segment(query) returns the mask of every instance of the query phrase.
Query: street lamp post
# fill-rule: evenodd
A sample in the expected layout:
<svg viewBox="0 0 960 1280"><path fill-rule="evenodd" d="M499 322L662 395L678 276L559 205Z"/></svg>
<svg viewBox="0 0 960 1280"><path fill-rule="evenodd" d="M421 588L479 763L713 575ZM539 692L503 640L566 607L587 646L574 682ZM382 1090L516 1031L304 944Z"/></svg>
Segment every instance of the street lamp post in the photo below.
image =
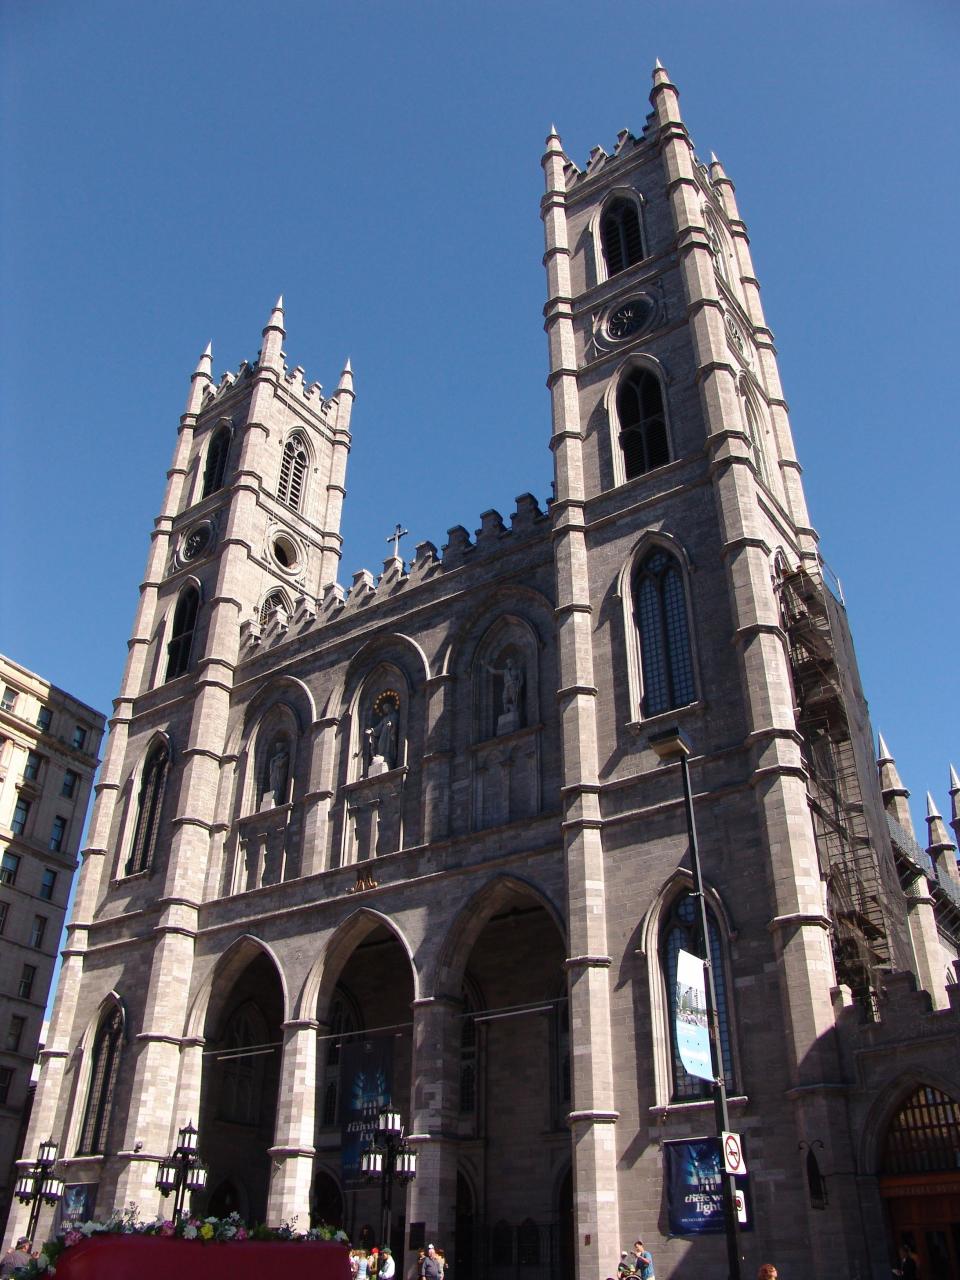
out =
<svg viewBox="0 0 960 1280"><path fill-rule="evenodd" d="M180 1219L187 1194L203 1190L206 1184L207 1169L198 1156L198 1132L191 1122L179 1130L177 1146L172 1154L159 1162L156 1185L164 1197L175 1191L174 1212L174 1222Z"/></svg>
<svg viewBox="0 0 960 1280"><path fill-rule="evenodd" d="M63 1196L64 1182L53 1172L57 1157L57 1144L51 1139L40 1144L36 1161L21 1170L15 1185L15 1193L18 1200L31 1204L27 1233L33 1245L42 1203L55 1204Z"/></svg>
<svg viewBox="0 0 960 1280"><path fill-rule="evenodd" d="M377 1117L376 1139L361 1153L360 1164L361 1172L370 1182L379 1182L381 1187L380 1249L391 1245L392 1201L394 1180L405 1185L416 1178L417 1152L405 1142L402 1118L399 1112L391 1106L385 1106Z"/></svg>
<svg viewBox="0 0 960 1280"><path fill-rule="evenodd" d="M715 1117L718 1137L730 1129L726 1087L723 1068L715 979L710 951L708 919L703 884L688 761L692 748L678 727L650 736L649 744L662 761L680 763L686 820L690 848L695 897L698 903L702 957L705 970L709 1036ZM724 1170L721 1174L729 1273L730 1280L741 1280L741 1265L739 1231L735 1196L736 1188L735 1177Z"/></svg>

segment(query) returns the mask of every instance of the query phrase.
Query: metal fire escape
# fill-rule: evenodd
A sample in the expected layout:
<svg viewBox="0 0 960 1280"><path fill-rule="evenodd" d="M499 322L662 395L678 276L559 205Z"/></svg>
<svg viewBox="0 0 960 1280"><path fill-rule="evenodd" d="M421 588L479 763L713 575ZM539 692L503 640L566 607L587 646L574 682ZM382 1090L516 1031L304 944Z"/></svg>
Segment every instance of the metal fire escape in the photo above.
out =
<svg viewBox="0 0 960 1280"><path fill-rule="evenodd" d="M839 650L831 624L826 585L821 574L802 568L783 575L780 584L784 623L787 634L797 707L797 719L808 776L808 794L821 870L826 886L827 910L833 926L833 948L838 981L847 984L868 1010L875 1007L879 968L890 966L889 910L878 856L867 823L842 679L837 660Z"/></svg>

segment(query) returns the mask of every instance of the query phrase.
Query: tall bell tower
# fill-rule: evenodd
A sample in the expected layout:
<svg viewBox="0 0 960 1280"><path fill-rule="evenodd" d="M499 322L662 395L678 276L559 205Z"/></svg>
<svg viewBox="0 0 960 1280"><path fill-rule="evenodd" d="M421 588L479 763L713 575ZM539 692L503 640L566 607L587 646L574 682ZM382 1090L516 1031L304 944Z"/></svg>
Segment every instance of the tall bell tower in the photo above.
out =
<svg viewBox="0 0 960 1280"><path fill-rule="evenodd" d="M785 1043L770 1050L794 1094L795 1121L781 1135L785 1159L811 1131L835 1133L837 1167L849 1167L843 1116L830 1089L839 1072L832 1040L835 943L808 801L807 772L780 587L784 575L821 574L816 535L809 522L773 345L732 184L717 159L701 164L680 114L677 90L658 61L653 73L652 110L640 137L622 130L612 154L596 146L582 171L567 157L555 128L547 137L543 202L555 489L554 524L570 955L568 961L572 1035L591 1052L573 1053L574 1176L581 1277L599 1275L617 1254L623 1224L650 1213L617 1176L628 1156L609 969L637 903L660 902L672 875L690 876L677 766L660 766L650 740L664 728L680 727L693 745L693 770L701 822L710 822L703 867L718 901L734 902L758 930L757 951L777 973ZM653 1024L650 1063L666 1062L670 1047ZM657 1067L655 1093L669 1117L669 1071ZM656 1143L674 1132L667 1125L655 1133L643 1107L634 1122Z"/></svg>

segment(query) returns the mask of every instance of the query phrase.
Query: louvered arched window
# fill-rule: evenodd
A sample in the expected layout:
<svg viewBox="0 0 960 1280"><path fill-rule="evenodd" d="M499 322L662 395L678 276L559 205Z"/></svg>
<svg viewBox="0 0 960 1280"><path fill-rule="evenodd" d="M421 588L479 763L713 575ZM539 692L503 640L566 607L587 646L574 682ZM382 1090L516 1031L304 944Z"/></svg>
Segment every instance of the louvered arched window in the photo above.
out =
<svg viewBox="0 0 960 1280"><path fill-rule="evenodd" d="M294 510L301 510L303 499L308 458L305 446L301 438L295 434L285 443L281 464L280 480L278 488L278 499Z"/></svg>
<svg viewBox="0 0 960 1280"><path fill-rule="evenodd" d="M131 852L125 867L126 874L130 875L144 870L151 864L156 844L169 764L169 752L165 744L158 743L147 757L141 779L136 822Z"/></svg>
<svg viewBox="0 0 960 1280"><path fill-rule="evenodd" d="M644 252L638 205L632 200L620 197L614 200L608 206L601 217L601 240L608 278L643 260Z"/></svg>
<svg viewBox="0 0 960 1280"><path fill-rule="evenodd" d="M957 1169L957 1154L960 1149L960 1101L936 1088L924 1085L917 1089L905 1101L891 1122L887 1133L880 1172L887 1175L914 1175L953 1170Z"/></svg>
<svg viewBox="0 0 960 1280"><path fill-rule="evenodd" d="M271 615L275 610L280 609L287 610L288 606L286 598L282 591L278 590L269 594L263 602L259 615L259 621L261 626L265 625Z"/></svg>
<svg viewBox="0 0 960 1280"><path fill-rule="evenodd" d="M672 1097L676 1102L711 1096L712 1089L709 1082L688 1074L681 1061L676 1034L676 997L678 954L681 949L697 955L703 955L700 937L700 918L697 900L691 892L684 892L675 899L661 929L660 942L661 970L665 987L672 1057ZM710 953L716 992L722 1063L728 1091L733 1087L733 1061L726 977L721 936L715 917L708 907L708 927L710 935Z"/></svg>
<svg viewBox="0 0 960 1280"><path fill-rule="evenodd" d="M213 435L208 450L204 475L202 495L204 498L218 490L223 486L230 443L230 432L228 426L222 426Z"/></svg>
<svg viewBox="0 0 960 1280"><path fill-rule="evenodd" d="M180 594L174 614L171 636L168 646L168 661L166 675L166 680L171 680L183 674L189 669L191 652L199 607L199 593L195 587L189 585Z"/></svg>
<svg viewBox="0 0 960 1280"><path fill-rule="evenodd" d="M695 701L695 688L684 579L680 564L674 556L661 547L656 547L642 560L635 574L633 585L634 606L640 646L643 688L642 703L643 716L649 717Z"/></svg>
<svg viewBox="0 0 960 1280"><path fill-rule="evenodd" d="M90 1078L78 1152L79 1155L103 1154L106 1149L111 1111L122 1051L123 1017L120 1007L114 1003L103 1015L94 1040Z"/></svg>
<svg viewBox="0 0 960 1280"><path fill-rule="evenodd" d="M637 369L619 384L616 404L620 430L620 439L626 479L631 479L669 462L669 457L665 410L661 384L656 375L647 369Z"/></svg>
<svg viewBox="0 0 960 1280"><path fill-rule="evenodd" d="M744 401L744 408L752 456L757 473L761 481L769 487L769 476L763 440L763 429L760 418L750 398L746 397Z"/></svg>

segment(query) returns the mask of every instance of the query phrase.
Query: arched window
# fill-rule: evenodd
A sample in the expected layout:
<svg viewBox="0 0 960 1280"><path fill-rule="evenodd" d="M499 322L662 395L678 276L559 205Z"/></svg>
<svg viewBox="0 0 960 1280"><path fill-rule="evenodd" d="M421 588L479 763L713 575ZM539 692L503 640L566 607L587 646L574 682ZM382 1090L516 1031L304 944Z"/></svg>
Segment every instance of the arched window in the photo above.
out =
<svg viewBox="0 0 960 1280"><path fill-rule="evenodd" d="M744 398L744 408L750 443L752 458L759 477L764 484L769 488L770 482L763 442L763 429L758 413L748 396Z"/></svg>
<svg viewBox="0 0 960 1280"><path fill-rule="evenodd" d="M648 717L691 703L696 699L685 590L681 568L675 557L660 547L655 547L641 562L635 574L633 586L634 605L640 644L643 685L642 713Z"/></svg>
<svg viewBox="0 0 960 1280"><path fill-rule="evenodd" d="M676 987L678 954L681 949L701 956L699 908L694 894L686 891L675 899L661 929L660 944L660 964L666 991L666 998L672 1054L673 1101L687 1101L709 1096L711 1091L710 1083L688 1074L681 1061L676 1035ZM710 936L710 951L717 1001L717 1008L724 1076L729 1090L733 1083L731 1039L727 991L721 936L712 912L708 911L708 925Z"/></svg>
<svg viewBox="0 0 960 1280"><path fill-rule="evenodd" d="M126 875L130 875L144 870L151 864L156 844L169 763L169 753L166 745L161 743L156 745L147 757L142 773L133 843L125 868Z"/></svg>
<svg viewBox="0 0 960 1280"><path fill-rule="evenodd" d="M223 1068L218 1113L220 1119L231 1123L253 1126L260 1124L263 1098L263 1087L266 1056L262 1053L267 1037L266 1022L256 1005L248 1001L233 1012L226 1026L220 1058Z"/></svg>
<svg viewBox="0 0 960 1280"><path fill-rule="evenodd" d="M957 1168L957 1153L960 1149L960 1102L939 1090L929 1086L922 1086L907 1098L889 1126L882 1159L881 1172L886 1175L911 1175L953 1170Z"/></svg>
<svg viewBox="0 0 960 1280"><path fill-rule="evenodd" d="M288 439L284 447L281 464L280 479L277 496L279 500L294 510L300 510L303 497L306 471L308 459L306 449L302 440L299 436L294 435Z"/></svg>
<svg viewBox="0 0 960 1280"><path fill-rule="evenodd" d="M223 486L230 443L230 429L226 426L222 426L214 434L209 444L204 474L202 496L204 498L218 490Z"/></svg>
<svg viewBox="0 0 960 1280"><path fill-rule="evenodd" d="M665 411L660 381L649 369L639 369L623 380L618 388L616 404L626 478L631 479L667 463L669 459Z"/></svg>
<svg viewBox="0 0 960 1280"><path fill-rule="evenodd" d="M94 1040L90 1080L78 1151L79 1155L103 1154L106 1150L114 1092L120 1065L123 1031L123 1016L119 1005L113 1004L103 1015Z"/></svg>
<svg viewBox="0 0 960 1280"><path fill-rule="evenodd" d="M175 609L171 636L168 646L168 661L166 675L166 680L171 680L185 673L189 669L191 651L199 606L199 593L195 587L189 586L181 592Z"/></svg>
<svg viewBox="0 0 960 1280"><path fill-rule="evenodd" d="M611 202L602 215L600 227L603 252L608 276L612 276L642 260L644 256L641 226L637 204L632 199L618 198Z"/></svg>
<svg viewBox="0 0 960 1280"><path fill-rule="evenodd" d="M268 595L261 606L259 616L259 621L261 626L265 625L273 611L277 609L287 610L287 601L282 591L277 590Z"/></svg>

